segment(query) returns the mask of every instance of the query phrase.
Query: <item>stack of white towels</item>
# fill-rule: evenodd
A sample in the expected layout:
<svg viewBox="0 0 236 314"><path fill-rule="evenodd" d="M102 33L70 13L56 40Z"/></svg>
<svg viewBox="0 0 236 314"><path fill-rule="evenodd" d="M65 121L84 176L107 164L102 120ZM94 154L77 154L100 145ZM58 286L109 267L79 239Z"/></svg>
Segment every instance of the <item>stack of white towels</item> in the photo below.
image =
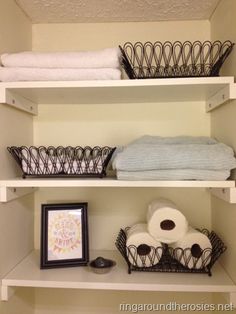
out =
<svg viewBox="0 0 236 314"><path fill-rule="evenodd" d="M97 156L83 157L80 159L74 160L70 156L66 156L64 147L62 150L58 149L56 155L54 149L52 151L50 155L50 148L48 153L47 149L43 147L35 148L37 147L31 147L30 149L24 148L21 149L22 157L22 161L21 165L24 173L30 175L45 175L66 174L70 175L79 174L98 174L102 172L104 165L104 159L99 153Z"/></svg>
<svg viewBox="0 0 236 314"><path fill-rule="evenodd" d="M9 81L64 81L87 80L116 80L121 79L120 61L120 52L118 48L109 48L97 51L62 52L49 53L39 52L34 52L30 51L15 53L5 53L0 56L0 77L0 81L6 82Z"/></svg>
<svg viewBox="0 0 236 314"><path fill-rule="evenodd" d="M146 135L130 143L130 144L116 152L113 161L113 167L116 171L118 179L123 180L204 180L208 181L219 180L226 180L230 175L230 171L236 167L236 160L234 156L234 152L232 148L209 137L198 137L186 136L168 137L152 136Z"/></svg>
<svg viewBox="0 0 236 314"><path fill-rule="evenodd" d="M212 246L210 241L206 235L189 226L188 222L185 216L180 212L172 201L164 199L159 199L154 201L149 205L147 213L147 222L133 225L127 232L127 239L126 243L127 257L132 265L140 267L149 267L157 265L162 257L163 249L163 243L168 245L171 256L184 266L190 269L201 269L207 266L211 262Z"/></svg>

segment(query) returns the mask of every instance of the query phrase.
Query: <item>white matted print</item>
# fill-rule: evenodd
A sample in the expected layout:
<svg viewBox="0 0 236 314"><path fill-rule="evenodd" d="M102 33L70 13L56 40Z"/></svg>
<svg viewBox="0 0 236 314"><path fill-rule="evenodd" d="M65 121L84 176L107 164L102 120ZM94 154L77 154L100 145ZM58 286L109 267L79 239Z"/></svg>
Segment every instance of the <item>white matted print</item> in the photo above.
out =
<svg viewBox="0 0 236 314"><path fill-rule="evenodd" d="M88 261L88 234L87 211L87 203L75 203L71 204L46 204L42 205L41 243L41 268L62 267L69 266L86 265Z"/></svg>
<svg viewBox="0 0 236 314"><path fill-rule="evenodd" d="M82 244L81 215L81 209L76 210L68 210L54 211L50 211L48 215L48 260L67 259L82 258Z"/></svg>

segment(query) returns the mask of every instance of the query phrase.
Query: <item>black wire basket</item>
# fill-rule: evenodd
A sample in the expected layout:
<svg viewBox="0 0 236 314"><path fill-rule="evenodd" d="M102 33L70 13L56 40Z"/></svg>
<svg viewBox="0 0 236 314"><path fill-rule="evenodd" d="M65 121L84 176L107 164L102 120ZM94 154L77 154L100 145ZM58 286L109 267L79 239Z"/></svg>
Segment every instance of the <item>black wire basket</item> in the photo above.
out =
<svg viewBox="0 0 236 314"><path fill-rule="evenodd" d="M24 146L19 147L13 146L7 148L20 167L23 173L23 178L32 177L99 177L101 178L106 176L106 169L115 149L110 147L101 147L97 146L92 148L88 146L84 147L79 146L73 147L69 146L65 147L60 146L56 147L51 146L47 147L43 146L38 147L32 146L28 147Z"/></svg>
<svg viewBox="0 0 236 314"><path fill-rule="evenodd" d="M130 275L132 271L161 272L195 273L205 273L211 276L211 269L215 262L226 249L226 246L214 231L209 232L207 229L199 230L207 236L211 242L212 248L206 248L196 257L192 256L190 247L186 249L178 248L173 249L166 244L160 247L149 247L144 244L137 247L132 245L127 247L126 244L126 235L127 227L126 231L121 228L115 243L117 248L125 260L128 266L128 272ZM195 266L201 263L202 267L197 269ZM182 259L181 263L178 261ZM192 267L189 267L190 263Z"/></svg>
<svg viewBox="0 0 236 314"><path fill-rule="evenodd" d="M121 63L125 71L130 79L164 78L185 77L200 77L219 76L219 71L225 60L228 57L232 50L234 45L235 44L228 40L224 42L216 41L212 42L208 41L201 42L197 41L192 42L188 41L181 43L179 40L172 43L168 41L162 43L158 41L154 43L148 42L144 43L138 42L134 43L126 42L123 47L119 46L121 53Z"/></svg>

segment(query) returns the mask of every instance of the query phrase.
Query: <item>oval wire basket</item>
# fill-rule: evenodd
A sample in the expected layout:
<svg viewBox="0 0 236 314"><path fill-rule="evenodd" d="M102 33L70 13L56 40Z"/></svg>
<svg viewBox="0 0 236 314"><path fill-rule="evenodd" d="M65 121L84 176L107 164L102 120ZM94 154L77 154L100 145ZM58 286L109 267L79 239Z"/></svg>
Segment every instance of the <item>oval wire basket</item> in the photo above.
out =
<svg viewBox="0 0 236 314"><path fill-rule="evenodd" d="M208 229L198 230L207 236L211 242L212 248L207 248L201 252L201 253L197 258L191 256L191 248L186 249L178 248L173 249L166 244L161 247L149 247L149 250L145 252L140 252L140 248L133 245L128 247L126 245L126 230L121 229L117 237L115 244L117 248L127 263L129 275L133 271L160 272L169 272L192 273L205 273L211 276L211 268L221 255L226 249L226 247L222 241L214 231L209 232ZM193 268L201 262L202 268ZM182 258L182 264L177 260ZM159 262L155 263L158 258ZM178 259L174 258L178 255ZM191 264L191 268L187 267Z"/></svg>
<svg viewBox="0 0 236 314"><path fill-rule="evenodd" d="M106 176L106 169L115 149L107 146L103 147L96 146L92 148L88 146L84 147L79 146L75 147L67 146L69 147L64 147L60 146L56 147L51 146L47 147L43 146L38 147L32 146L28 147L24 146L19 147L13 146L7 148L23 172L23 178L30 177L99 177L101 178Z"/></svg>
<svg viewBox="0 0 236 314"><path fill-rule="evenodd" d="M228 57L232 50L234 45L235 44L228 40L224 42L216 41L212 42L208 41L203 42L197 41L192 42L188 41L181 43L179 40L172 43L168 41L162 43L158 41L154 43L148 42L144 43L138 42L134 44L127 42L122 46L124 47L119 46L121 53L121 63L125 71L130 79L162 78L185 77L198 77L219 76L219 71L225 60Z"/></svg>

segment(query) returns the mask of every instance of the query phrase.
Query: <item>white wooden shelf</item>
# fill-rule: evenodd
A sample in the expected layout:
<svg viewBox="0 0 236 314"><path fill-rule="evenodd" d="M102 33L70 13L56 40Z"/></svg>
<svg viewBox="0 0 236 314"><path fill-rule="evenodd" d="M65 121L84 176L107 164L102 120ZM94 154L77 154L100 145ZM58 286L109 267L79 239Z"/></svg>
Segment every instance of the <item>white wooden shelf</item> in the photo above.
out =
<svg viewBox="0 0 236 314"><path fill-rule="evenodd" d="M114 178L107 177L102 179L97 178L69 179L70 178L62 179L59 178L55 179L51 178L43 179L26 179L18 178L6 180L0 180L0 202L7 202L11 200L32 192L34 192L36 188L49 188L84 187L97 187L95 188L103 187L120 188L124 187L129 188L147 187L166 188L215 188L222 189L235 188L235 181L230 180L222 181L189 181L185 180L181 181L130 181L118 180Z"/></svg>
<svg viewBox="0 0 236 314"><path fill-rule="evenodd" d="M185 187L214 188L231 188L235 187L235 180L215 181L195 181L197 180L189 181L185 180L179 181L136 181L118 180L112 177L107 177L102 179L98 178L47 178L30 178L24 179L20 178L16 178L5 180L0 180L0 186L8 188L27 187Z"/></svg>
<svg viewBox="0 0 236 314"><path fill-rule="evenodd" d="M182 78L160 79L127 80L99 81L72 81L26 82L6 82L0 83L0 103L4 103L33 114L37 114L37 104L102 104L106 103L110 104L121 103L163 102L194 101L204 101L206 104L206 110L209 111L222 104L228 100L236 98L236 89L233 77L206 77L204 78Z"/></svg>
<svg viewBox="0 0 236 314"><path fill-rule="evenodd" d="M232 294L236 293L236 286L218 262L213 266L211 278L206 274L161 273L133 272L129 275L127 271L127 266L124 260L118 251L95 251L91 252L91 259L99 256L103 256L115 260L118 264L107 274L96 274L91 271L90 267L74 267L68 268L40 270L39 265L39 251L34 251L20 263L9 273L2 280L2 300L8 301L9 295L10 288L21 287L48 288L88 289L117 290L148 291L203 292L222 292Z"/></svg>

